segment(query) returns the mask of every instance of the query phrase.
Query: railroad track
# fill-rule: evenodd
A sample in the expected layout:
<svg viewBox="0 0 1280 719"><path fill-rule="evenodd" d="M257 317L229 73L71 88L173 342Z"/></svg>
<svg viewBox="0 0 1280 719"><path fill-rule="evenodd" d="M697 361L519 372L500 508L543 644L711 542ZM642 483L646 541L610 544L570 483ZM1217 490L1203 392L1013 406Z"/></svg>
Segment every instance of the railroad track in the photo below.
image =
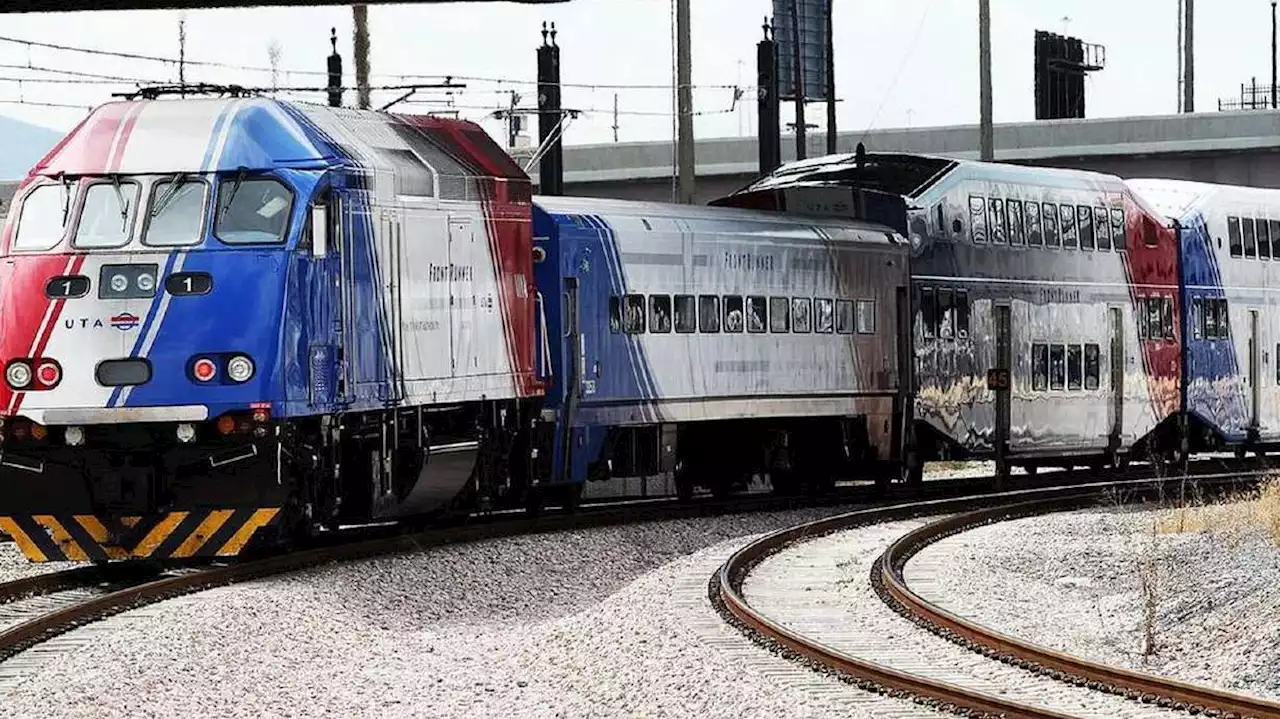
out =
<svg viewBox="0 0 1280 719"><path fill-rule="evenodd" d="M537 518L511 512L474 516L459 524L416 532L404 527L364 528L348 534L340 533L324 538L317 546L289 553L255 557L222 564L210 564L164 569L150 564L129 562L79 567L0 584L0 683L18 655L62 636L73 629L162 600L215 587L333 563L421 550L428 547L512 536L735 513L778 511L827 506L881 506L880 512L901 511L903 501L925 502L928 507L966 495L974 506L990 501L992 477L929 481L921 487L896 486L881 494L871 487L852 487L823 497L781 497L758 495L719 500L707 498L688 503L664 502L584 504L576 513L556 512L554 507ZM1055 487L1062 492L1095 475L1087 471L1063 472L1010 479L1008 487ZM1191 469L1205 472L1228 465L1254 466L1246 460L1205 460ZM1129 467L1124 476L1150 477L1151 467ZM76 642L52 645L74 649Z"/></svg>
<svg viewBox="0 0 1280 719"><path fill-rule="evenodd" d="M1280 704L1089 662L1008 637L948 613L913 593L902 576L905 563L925 546L947 536L991 522L1094 505L1109 492L1108 501L1145 501L1167 494L1183 479L1127 480L908 504L857 511L773 533L739 550L711 577L708 594L723 616L760 645L869 690L909 699L929 707L971 716L1041 719L1075 716L1124 717L1186 716L1187 711L1222 717L1280 718ZM850 628L866 618L833 615L820 598L799 598L812 587L809 580L832 581L831 566L824 572L821 541L839 542L834 533L893 522L910 530L886 542L887 548L870 562L869 605L841 611L896 613L914 622L914 633L901 634L900 628L856 636ZM1203 487L1221 489L1252 481L1235 474L1193 478ZM785 549L789 566L761 563ZM787 576L798 569L814 576ZM768 575L766 579L753 579L753 571Z"/></svg>

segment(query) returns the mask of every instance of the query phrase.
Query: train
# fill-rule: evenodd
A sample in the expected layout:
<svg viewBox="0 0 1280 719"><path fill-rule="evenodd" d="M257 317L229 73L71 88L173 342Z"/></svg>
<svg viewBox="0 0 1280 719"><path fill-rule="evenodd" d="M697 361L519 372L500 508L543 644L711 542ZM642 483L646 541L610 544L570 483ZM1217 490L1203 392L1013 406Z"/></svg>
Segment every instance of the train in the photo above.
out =
<svg viewBox="0 0 1280 719"><path fill-rule="evenodd" d="M1257 270L1258 231L1231 230L1266 205L1261 195L1230 194L1234 214L1221 215L1223 193L1083 172L863 151L788 164L708 206L533 195L530 178L477 124L465 120L329 107L257 96L113 101L94 110L32 169L14 199L0 245L0 527L31 561L187 561L292 546L340 526L388 521L430 523L476 512L579 505L586 484L616 477L670 475L678 496L734 494L762 478L778 493L825 492L841 477L917 483L927 460L995 457L999 469L1183 460L1192 451L1228 446L1259 451L1280 436L1274 392L1242 393L1228 333L1230 290L1204 227L1222 224L1241 238L1238 278ZM1189 247L1210 258L1187 262Z"/></svg>
<svg viewBox="0 0 1280 719"><path fill-rule="evenodd" d="M884 227L853 220L814 220L761 212L532 197L530 179L477 124L464 121L236 97L120 101L97 108L34 168L16 197L4 231L0 286L0 359L3 363L0 525L31 561L183 560L236 556L345 525L577 502L585 481L626 472L674 472L681 496L703 486L721 495L766 470L786 492L856 466L892 471L905 403L895 339L910 269L906 238Z"/></svg>

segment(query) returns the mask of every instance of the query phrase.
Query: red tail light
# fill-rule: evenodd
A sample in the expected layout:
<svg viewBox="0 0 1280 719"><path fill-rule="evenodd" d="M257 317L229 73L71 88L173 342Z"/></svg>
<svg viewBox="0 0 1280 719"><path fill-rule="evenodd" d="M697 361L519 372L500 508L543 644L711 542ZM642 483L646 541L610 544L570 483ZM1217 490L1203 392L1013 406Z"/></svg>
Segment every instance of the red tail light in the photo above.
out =
<svg viewBox="0 0 1280 719"><path fill-rule="evenodd" d="M192 371L194 376L198 381L205 382L211 381L217 374L217 366L215 362L208 358L201 358L196 360L192 367Z"/></svg>
<svg viewBox="0 0 1280 719"><path fill-rule="evenodd" d="M50 360L41 360L36 371L36 380L38 385L42 385L46 388L51 388L56 386L60 382L61 376L61 369L57 362Z"/></svg>

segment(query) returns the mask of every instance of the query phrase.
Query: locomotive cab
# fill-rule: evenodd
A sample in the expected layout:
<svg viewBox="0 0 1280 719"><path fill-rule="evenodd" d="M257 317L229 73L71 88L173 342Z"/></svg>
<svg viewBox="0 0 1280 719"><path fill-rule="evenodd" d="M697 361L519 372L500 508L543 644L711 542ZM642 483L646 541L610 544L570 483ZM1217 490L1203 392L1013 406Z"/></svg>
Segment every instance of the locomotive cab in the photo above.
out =
<svg viewBox="0 0 1280 719"><path fill-rule="evenodd" d="M284 485L258 482L262 472L275 473L278 442L272 402L280 397L279 341L286 283L304 226L306 185L271 172L110 172L78 167L83 171L34 176L12 208L0 272L0 313L5 323L0 341L4 370L0 393L4 527L32 559L85 559L239 553L257 530L277 522L288 497Z"/></svg>

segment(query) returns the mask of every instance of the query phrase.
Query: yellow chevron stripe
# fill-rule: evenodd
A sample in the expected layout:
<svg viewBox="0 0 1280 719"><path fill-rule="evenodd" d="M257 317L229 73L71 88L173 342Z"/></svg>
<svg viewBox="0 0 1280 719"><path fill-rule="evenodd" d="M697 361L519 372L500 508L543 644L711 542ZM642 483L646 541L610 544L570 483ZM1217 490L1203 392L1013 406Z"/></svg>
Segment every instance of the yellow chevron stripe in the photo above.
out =
<svg viewBox="0 0 1280 719"><path fill-rule="evenodd" d="M171 512L153 528L133 550L133 556L143 558L150 557L155 551L172 533L189 514L185 511Z"/></svg>
<svg viewBox="0 0 1280 719"><path fill-rule="evenodd" d="M220 556L230 556L238 554L248 542L257 530L271 521L280 510L276 508L265 508L256 510L253 514L222 547L215 553Z"/></svg>
<svg viewBox="0 0 1280 719"><path fill-rule="evenodd" d="M82 527L107 555L111 559L126 559L129 555L127 550L123 547L108 544L109 538L107 529L95 515L75 515L74 519Z"/></svg>
<svg viewBox="0 0 1280 719"><path fill-rule="evenodd" d="M67 558L73 561L88 561L89 557L56 518L50 515L35 515L33 519L48 530L55 543L60 547Z"/></svg>
<svg viewBox="0 0 1280 719"><path fill-rule="evenodd" d="M31 539L23 529L11 517L0 517L0 530L9 535L27 558L31 562L41 563L51 561L38 546Z"/></svg>
<svg viewBox="0 0 1280 719"><path fill-rule="evenodd" d="M201 548L225 523L236 510L213 510L173 553L172 556L184 558L194 556Z"/></svg>

